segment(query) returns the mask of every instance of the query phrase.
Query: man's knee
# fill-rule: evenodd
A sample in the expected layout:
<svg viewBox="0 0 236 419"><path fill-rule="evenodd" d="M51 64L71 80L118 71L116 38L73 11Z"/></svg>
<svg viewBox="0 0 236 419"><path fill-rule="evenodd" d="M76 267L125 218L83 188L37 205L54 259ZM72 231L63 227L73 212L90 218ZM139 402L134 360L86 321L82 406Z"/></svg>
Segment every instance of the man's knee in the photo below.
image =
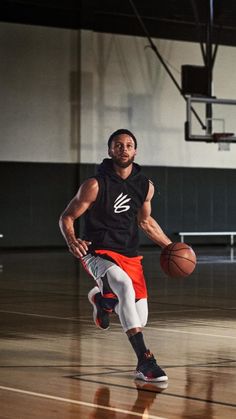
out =
<svg viewBox="0 0 236 419"><path fill-rule="evenodd" d="M147 322L147 316L146 318L142 318L140 319L141 321L141 326L142 328L146 326Z"/></svg>
<svg viewBox="0 0 236 419"><path fill-rule="evenodd" d="M142 327L145 327L147 323L148 317L148 310L147 299L143 298L144 299L139 299L136 303L136 309L138 313Z"/></svg>
<svg viewBox="0 0 236 419"><path fill-rule="evenodd" d="M116 293L117 290L124 295L128 293L129 294L135 297L135 292L133 286L133 284L131 278L119 267L117 266L110 268L106 275L110 288Z"/></svg>

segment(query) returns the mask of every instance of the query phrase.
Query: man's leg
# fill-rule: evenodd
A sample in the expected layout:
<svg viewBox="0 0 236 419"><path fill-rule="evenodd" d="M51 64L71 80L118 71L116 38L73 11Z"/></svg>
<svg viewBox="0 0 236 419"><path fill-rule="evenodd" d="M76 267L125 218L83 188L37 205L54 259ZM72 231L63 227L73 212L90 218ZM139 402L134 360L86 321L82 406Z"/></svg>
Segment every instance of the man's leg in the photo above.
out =
<svg viewBox="0 0 236 419"><path fill-rule="evenodd" d="M103 301L100 297L103 292L104 285L109 286L109 290L115 294L119 301L115 307L115 311L119 316L121 324L129 339L138 359L138 364L135 376L146 381L166 381L167 377L157 364L154 357L146 347L143 339L142 328L146 323L147 319L147 303L145 298L135 304L135 294L132 281L128 275L117 265L107 260L97 257L88 254L83 260L83 264L86 269L94 278L97 282L100 292L96 289L90 301L94 307L94 317L96 325L106 330L109 326L109 314L103 308ZM99 321L97 317L98 312L100 317ZM94 296L99 294L98 299Z"/></svg>
<svg viewBox="0 0 236 419"><path fill-rule="evenodd" d="M115 295L111 295L105 292L102 286L102 289L96 286L88 292L88 298L93 307L93 319L96 326L104 330L108 330L110 321L109 315L114 312L115 305L119 302Z"/></svg>
<svg viewBox="0 0 236 419"><path fill-rule="evenodd" d="M114 267L110 268L106 275L109 286L116 295L119 301L115 307L115 311L119 316L121 324L129 339L138 359L137 369L135 373L135 377L146 381L166 381L168 378L163 370L158 366L152 353L147 348L145 344L142 331L142 327L146 325L148 312L146 299L142 299L135 303L135 294L132 282L128 275L123 270L117 266Z"/></svg>
<svg viewBox="0 0 236 419"><path fill-rule="evenodd" d="M98 256L95 256L91 254L88 254L81 259L82 265L88 274L93 277L97 284L88 294L88 298L93 307L93 318L96 326L106 331L109 327L109 313L113 311L114 305L119 301L115 298L115 294L113 297L110 302L109 300L103 298L103 294L108 292L103 288L105 287L105 283L102 278L105 278L106 273L108 269L114 265L114 263ZM109 292L112 292L111 289Z"/></svg>

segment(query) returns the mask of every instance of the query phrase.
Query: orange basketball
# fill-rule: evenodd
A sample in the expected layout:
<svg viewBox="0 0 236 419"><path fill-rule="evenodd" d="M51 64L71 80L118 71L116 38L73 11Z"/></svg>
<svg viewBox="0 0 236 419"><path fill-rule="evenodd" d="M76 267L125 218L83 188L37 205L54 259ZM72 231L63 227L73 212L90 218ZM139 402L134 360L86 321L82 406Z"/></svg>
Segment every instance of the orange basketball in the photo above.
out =
<svg viewBox="0 0 236 419"><path fill-rule="evenodd" d="M174 242L163 248L160 257L160 264L162 269L168 276L173 277L185 277L190 275L194 271L196 264L196 257L195 253L191 247L185 243L178 242Z"/></svg>

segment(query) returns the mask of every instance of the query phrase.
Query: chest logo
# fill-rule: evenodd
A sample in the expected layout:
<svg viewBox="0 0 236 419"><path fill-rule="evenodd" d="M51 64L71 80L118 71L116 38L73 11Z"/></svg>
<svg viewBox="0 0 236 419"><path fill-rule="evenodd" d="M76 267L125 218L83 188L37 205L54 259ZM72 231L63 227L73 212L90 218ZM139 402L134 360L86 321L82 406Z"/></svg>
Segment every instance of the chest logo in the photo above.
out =
<svg viewBox="0 0 236 419"><path fill-rule="evenodd" d="M123 192L115 199L114 204L114 211L115 213L119 213L127 211L130 209L130 205L124 205L127 204L131 199L132 198L127 198L128 194L124 195Z"/></svg>

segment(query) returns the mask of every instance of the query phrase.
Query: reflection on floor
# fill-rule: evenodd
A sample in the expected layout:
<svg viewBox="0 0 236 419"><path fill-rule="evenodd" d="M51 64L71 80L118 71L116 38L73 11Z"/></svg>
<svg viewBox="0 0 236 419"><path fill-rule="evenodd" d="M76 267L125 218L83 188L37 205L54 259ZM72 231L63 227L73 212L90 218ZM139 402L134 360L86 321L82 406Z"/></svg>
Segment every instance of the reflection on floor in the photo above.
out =
<svg viewBox="0 0 236 419"><path fill-rule="evenodd" d="M90 305L87 300L87 294L93 283L73 257L65 250L49 251L3 252L0 259L3 269L0 275L1 326L0 331L0 376L1 418L35 418L66 419L147 417L152 418L236 418L236 379L235 375L236 357L236 260L230 247L195 247L198 262L195 272L187 279L171 279L161 272L159 264L160 249L148 248L142 249L149 294L149 322L144 331L146 342L168 374L169 382L167 388L132 380L132 373L137 362L116 316L112 316L110 329L104 333L93 326Z"/></svg>

